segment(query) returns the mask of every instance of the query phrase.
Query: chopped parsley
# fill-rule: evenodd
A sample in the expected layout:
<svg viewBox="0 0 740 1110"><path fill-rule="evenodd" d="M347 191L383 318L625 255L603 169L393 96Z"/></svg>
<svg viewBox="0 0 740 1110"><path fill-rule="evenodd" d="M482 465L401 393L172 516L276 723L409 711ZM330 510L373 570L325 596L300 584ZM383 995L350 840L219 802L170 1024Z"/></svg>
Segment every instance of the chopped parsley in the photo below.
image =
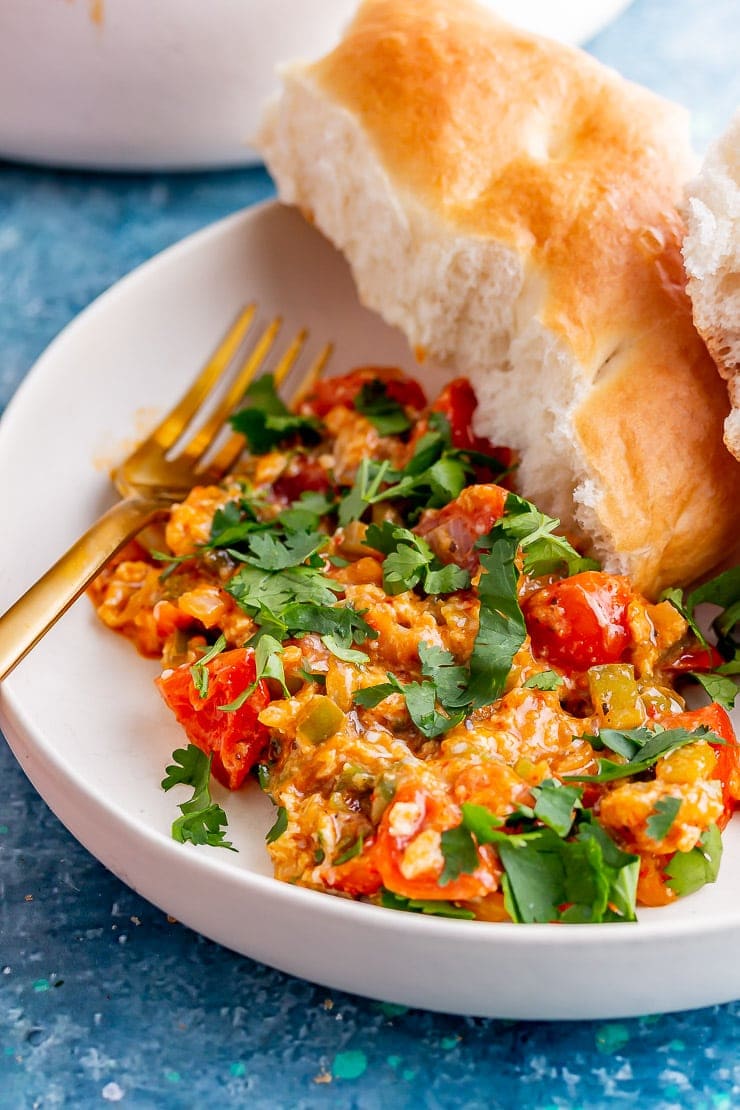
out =
<svg viewBox="0 0 740 1110"><path fill-rule="evenodd" d="M557 921L574 923L634 920L639 857L622 851L595 821L590 810L580 810L580 792L554 782L542 783L531 822L524 821L525 832L507 832L501 820L482 806L463 804L461 825L442 834L441 845L445 866L440 881L441 885L465 873L473 873L478 865L478 845L493 844L503 865L502 887L507 910L514 922L539 923Z"/></svg>
<svg viewBox="0 0 740 1110"><path fill-rule="evenodd" d="M408 529L385 520L381 525L371 524L367 529L364 543L385 555L383 563L383 585L387 594L395 595L420 585L426 594L446 594L465 588L470 584L470 573L455 564L443 565L424 539Z"/></svg>
<svg viewBox="0 0 740 1110"><path fill-rule="evenodd" d="M701 835L698 845L688 852L675 852L665 869L667 884L675 894L681 896L693 893L706 884L716 881L719 871L722 854L722 843L720 831L716 824L711 824Z"/></svg>
<svg viewBox="0 0 740 1110"><path fill-rule="evenodd" d="M271 844L280 838L287 829L288 821L288 816L286 807L278 807L276 818L273 824L265 836L266 843Z"/></svg>
<svg viewBox="0 0 740 1110"><path fill-rule="evenodd" d="M208 664L226 648L226 638L222 633L209 650L190 667L190 674L194 685L202 700L208 696L209 680Z"/></svg>
<svg viewBox="0 0 740 1110"><path fill-rule="evenodd" d="M710 698L729 710L734 707L738 691L732 676L740 674L740 634L737 629L740 624L740 565L722 573L689 592L675 588L665 589L660 599L669 601L685 619L701 645L708 646L706 638L697 621L696 609L700 604L708 604L719 607L720 612L713 618L711 626L717 641L717 647L725 662L708 673L690 672L687 676L700 683Z"/></svg>
<svg viewBox="0 0 740 1110"><path fill-rule="evenodd" d="M187 748L174 750L172 757L175 763L166 767L166 774L160 785L165 792L177 785L187 785L193 788L192 798L178 806L182 815L173 822L171 832L172 838L181 843L190 842L197 845L206 844L235 851L233 844L225 839L224 830L228 823L224 810L212 800L210 790L210 776L212 756L208 756L192 743Z"/></svg>
<svg viewBox="0 0 740 1110"><path fill-rule="evenodd" d="M388 394L386 384L380 381L365 382L353 400L355 409L368 419L382 436L397 435L408 431L412 425L402 405Z"/></svg>
<svg viewBox="0 0 740 1110"><path fill-rule="evenodd" d="M381 905L386 908L443 917L471 920L476 916L473 912L450 901L436 900L411 899L394 893L384 888L381 892Z"/></svg>
<svg viewBox="0 0 740 1110"><path fill-rule="evenodd" d="M662 841L669 833L675 821L681 806L680 798L669 796L657 800L651 814L646 823L647 834L655 841Z"/></svg>
<svg viewBox="0 0 740 1110"><path fill-rule="evenodd" d="M564 679L554 671L550 670L546 670L530 676L523 684L523 688L532 689L537 689L545 691L551 691L556 689L564 683Z"/></svg>
<svg viewBox="0 0 740 1110"><path fill-rule="evenodd" d="M264 374L251 383L244 395L247 405L230 416L230 422L235 431L243 435L251 452L255 455L264 455L275 447L289 440L297 439L305 443L318 443L321 437L321 424L315 417L296 414L290 411L278 395L273 374Z"/></svg>
<svg viewBox="0 0 740 1110"><path fill-rule="evenodd" d="M517 540L522 550L524 558L524 569L527 574L536 577L565 569L568 576L590 569L599 569L598 562L580 555L564 537L555 534L554 530L560 525L560 521L541 512L529 501L513 493L508 493L504 516L497 522L491 534L500 531Z"/></svg>
<svg viewBox="0 0 740 1110"><path fill-rule="evenodd" d="M584 736L596 750L608 749L624 757L624 763L606 759L599 759L599 772L594 775L568 775L568 780L584 782L608 782L642 773L653 767L658 759L696 741L709 738L713 744L724 744L723 740L706 727L702 726L690 732L683 728L649 730L645 727L624 731L605 729L595 736Z"/></svg>

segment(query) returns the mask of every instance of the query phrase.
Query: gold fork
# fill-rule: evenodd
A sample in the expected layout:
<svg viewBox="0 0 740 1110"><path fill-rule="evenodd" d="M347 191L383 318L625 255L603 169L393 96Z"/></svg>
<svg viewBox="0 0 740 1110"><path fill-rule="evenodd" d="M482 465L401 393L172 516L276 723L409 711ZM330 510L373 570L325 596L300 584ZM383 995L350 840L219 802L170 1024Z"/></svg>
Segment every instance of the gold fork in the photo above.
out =
<svg viewBox="0 0 740 1110"><path fill-rule="evenodd" d="M113 471L112 480L123 499L112 506L0 619L0 680L4 679L83 592L111 557L127 542L152 522L166 517L172 503L183 499L196 484L218 482L232 467L245 447L243 437L233 434L206 459L229 417L275 344L281 321L279 317L272 319L240 361L239 370L208 413L208 401L228 375L256 315L256 305L250 303L239 314L185 394L145 440ZM288 345L274 369L276 388L286 379L304 347L308 332L303 328ZM329 343L320 350L294 394L293 403L305 394L319 377L332 351ZM203 422L174 456L170 454L200 415Z"/></svg>

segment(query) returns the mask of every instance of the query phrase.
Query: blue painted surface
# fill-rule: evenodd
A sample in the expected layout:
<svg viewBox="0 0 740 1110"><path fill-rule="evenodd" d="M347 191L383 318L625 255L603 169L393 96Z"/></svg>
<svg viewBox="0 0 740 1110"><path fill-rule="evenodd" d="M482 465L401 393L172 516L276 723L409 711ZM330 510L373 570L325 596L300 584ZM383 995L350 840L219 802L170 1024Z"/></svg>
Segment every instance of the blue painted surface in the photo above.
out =
<svg viewBox="0 0 740 1110"><path fill-rule="evenodd" d="M618 1105L719 1110L740 1105L739 1003L678 1015L649 1015L635 1020L554 1025L463 1019L374 1003L302 982L235 955L175 924L117 881L66 833L28 783L4 744L0 749L0 1109L121 1105L136 1108L263 1107L446 1107L560 1110ZM259 169L216 174L129 177L60 174L7 165L0 167L0 410L46 343L92 298L140 262L194 229L271 193L269 178ZM734 0L640 0L590 46L600 59L692 108L696 144L701 147L724 126L740 96L740 5ZM676 974L702 974L699 966Z"/></svg>

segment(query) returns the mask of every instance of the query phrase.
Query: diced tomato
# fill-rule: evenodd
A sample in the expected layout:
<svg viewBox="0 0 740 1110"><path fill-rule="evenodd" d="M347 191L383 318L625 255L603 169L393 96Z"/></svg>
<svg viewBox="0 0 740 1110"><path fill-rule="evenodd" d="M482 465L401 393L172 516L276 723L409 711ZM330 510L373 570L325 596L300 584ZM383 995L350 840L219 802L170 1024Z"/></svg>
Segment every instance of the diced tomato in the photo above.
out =
<svg viewBox="0 0 740 1110"><path fill-rule="evenodd" d="M299 406L300 412L305 415L325 416L332 408L340 405L350 408L354 407L354 400L364 385L376 382L384 382L387 396L404 406L420 412L427 406L426 398L422 389L418 382L402 374L400 370L389 367L377 367L369 366L356 369L343 376L319 381L312 392Z"/></svg>
<svg viewBox="0 0 740 1110"><path fill-rule="evenodd" d="M269 736L267 728L258 722L258 715L271 699L264 680L257 683L255 690L238 709L227 711L220 707L233 703L256 679L254 651L248 648L238 648L219 654L205 665L208 672L208 686L206 696L202 697L195 686L189 665L185 664L165 673L156 680L157 687L191 742L213 757L212 770L215 776L231 789L237 789L261 754Z"/></svg>
<svg viewBox="0 0 740 1110"><path fill-rule="evenodd" d="M661 718L661 723L667 728L684 728L689 731L693 731L703 726L711 730L724 743L713 743L709 741L717 756L714 777L722 780L724 811L719 827L724 827L729 820L740 799L740 747L730 717L724 708L716 703L712 704L677 714L667 714Z"/></svg>
<svg viewBox="0 0 740 1110"><path fill-rule="evenodd" d="M473 873L464 873L444 884L440 881L444 866L440 856L439 839L436 835L460 825L461 811L452 800L441 794L435 794L422 786L408 784L401 787L385 811L378 831L376 864L384 886L395 893L412 899L433 900L470 900L496 890L500 868L489 845L478 848L478 865Z"/></svg>
<svg viewBox="0 0 740 1110"><path fill-rule="evenodd" d="M697 648L685 651L669 664L667 669L674 672L708 672L721 665L725 661L715 647L709 646L705 648Z"/></svg>
<svg viewBox="0 0 740 1110"><path fill-rule="evenodd" d="M631 642L627 622L627 608L632 594L627 579L594 571L586 571L555 583L533 593L522 606L535 655L569 671L583 671L593 666L618 662Z"/></svg>
<svg viewBox="0 0 740 1110"><path fill-rule="evenodd" d="M328 869L322 876L326 885L333 889L355 896L367 896L378 892L383 884L377 864L377 843L368 841L365 845L362 853L344 863Z"/></svg>
<svg viewBox="0 0 740 1110"><path fill-rule="evenodd" d="M489 438L476 435L473 429L473 418L478 402L474 391L467 378L458 378L447 384L432 405L432 411L441 412L449 421L452 446L462 450L472 450L490 456L498 461L503 467L508 468L513 464L514 454L510 448L495 445Z"/></svg>
<svg viewBox="0 0 740 1110"><path fill-rule="evenodd" d="M439 559L445 563L454 563L472 572L479 566L479 556L474 544L481 537L488 534L496 521L503 515L508 492L500 486L492 484L480 484L466 487L457 498L441 509L426 511L414 531L425 538Z"/></svg>
<svg viewBox="0 0 740 1110"><path fill-rule="evenodd" d="M318 460L302 454L296 453L291 459L286 469L273 484L273 491L276 497L287 502L292 502L298 500L303 492L308 491L326 493L330 490L331 484L327 473Z"/></svg>

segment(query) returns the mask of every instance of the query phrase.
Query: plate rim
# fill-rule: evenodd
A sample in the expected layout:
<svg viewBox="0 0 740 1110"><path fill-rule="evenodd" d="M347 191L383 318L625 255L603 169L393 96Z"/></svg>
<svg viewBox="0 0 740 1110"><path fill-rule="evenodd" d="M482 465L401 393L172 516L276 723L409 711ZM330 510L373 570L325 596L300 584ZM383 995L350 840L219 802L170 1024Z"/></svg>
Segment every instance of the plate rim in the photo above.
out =
<svg viewBox="0 0 740 1110"><path fill-rule="evenodd" d="M552 952L603 951L625 948L637 948L657 942L670 943L721 936L740 938L740 898L731 912L698 924L690 918L662 919L605 925L535 925L462 921L393 911L290 885L246 868L236 868L217 855L217 850L178 844L163 832L148 825L137 825L114 798L100 800L89 783L68 774L61 753L36 734L11 675L0 688L0 723L17 760L40 795L78 842L127 884L167 912L169 908L116 869L83 837L58 800L48 800L47 776L68 782L93 810L101 807L128 842L139 842L167 866L178 860L199 879L216 877L242 893L266 896L280 905L327 918L335 925L364 923L374 935L422 941L432 933L444 942L473 941L476 946L494 944L497 938L503 948L526 951L533 946ZM184 237L134 268L93 300L58 333L32 366L0 418L0 457L11 427L23 418L54 368L58 353L101 307L106 308L165 260L185 258L212 240L247 221L258 220L261 215L286 207L270 199L238 210ZM583 1016L622 1016L643 1012L605 1007ZM543 1015L545 1020L574 1016L570 1014ZM482 1011L454 1008L446 1012L477 1013ZM505 1013L481 1016L511 1016ZM182 913L180 919L190 924Z"/></svg>

